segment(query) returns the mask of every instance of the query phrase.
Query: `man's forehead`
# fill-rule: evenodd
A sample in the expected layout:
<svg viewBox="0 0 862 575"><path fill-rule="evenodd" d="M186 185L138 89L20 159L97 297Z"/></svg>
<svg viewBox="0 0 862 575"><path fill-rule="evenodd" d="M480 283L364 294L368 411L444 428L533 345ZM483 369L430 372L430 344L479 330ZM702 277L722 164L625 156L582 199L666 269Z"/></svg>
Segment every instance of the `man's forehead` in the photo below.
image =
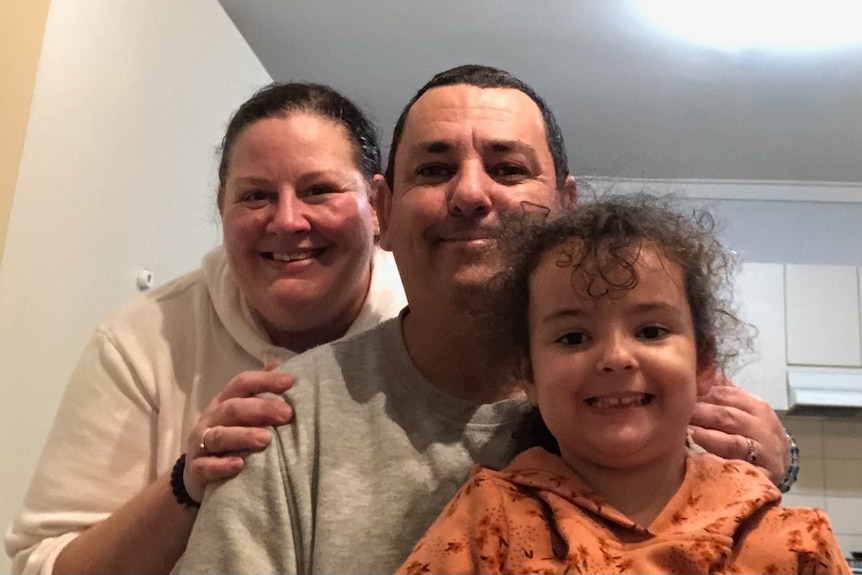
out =
<svg viewBox="0 0 862 575"><path fill-rule="evenodd" d="M536 103L523 92L510 88L482 88L470 85L460 84L432 88L422 95L411 108L405 121L404 141L410 140L410 146L420 142L449 141L468 136L503 141L520 141L537 146L546 142L544 120Z"/></svg>

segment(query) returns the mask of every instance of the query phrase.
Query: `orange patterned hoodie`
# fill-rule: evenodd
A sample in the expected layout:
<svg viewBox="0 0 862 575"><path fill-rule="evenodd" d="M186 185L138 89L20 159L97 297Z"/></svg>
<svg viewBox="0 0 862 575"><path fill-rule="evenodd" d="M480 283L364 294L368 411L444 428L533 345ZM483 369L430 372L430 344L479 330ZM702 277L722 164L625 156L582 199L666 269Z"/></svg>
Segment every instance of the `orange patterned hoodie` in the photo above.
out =
<svg viewBox="0 0 862 575"><path fill-rule="evenodd" d="M741 461L727 461L707 453L689 454L682 486L648 527L639 526L587 488L562 459L538 447L521 454L502 472L475 466L468 480L421 539L397 573L850 573L825 514L817 508L780 508L780 493L757 468Z"/></svg>

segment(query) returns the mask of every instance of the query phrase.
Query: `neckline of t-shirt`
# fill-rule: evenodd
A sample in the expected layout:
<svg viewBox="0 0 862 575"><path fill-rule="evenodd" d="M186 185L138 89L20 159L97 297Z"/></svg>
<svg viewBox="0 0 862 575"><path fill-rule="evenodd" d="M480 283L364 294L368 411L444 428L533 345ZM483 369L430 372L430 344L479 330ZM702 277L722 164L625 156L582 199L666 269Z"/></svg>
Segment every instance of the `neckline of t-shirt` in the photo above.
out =
<svg viewBox="0 0 862 575"><path fill-rule="evenodd" d="M398 399L414 406L421 405L440 417L452 423L463 424L477 428L487 428L502 427L520 420L527 407L526 399L516 398L506 399L486 404L478 404L454 396L442 390L426 379L418 370L410 359L402 334L402 322L407 308L398 316L382 325L384 348L393 352L387 356L386 369L392 369L394 377L389 378L397 387Z"/></svg>

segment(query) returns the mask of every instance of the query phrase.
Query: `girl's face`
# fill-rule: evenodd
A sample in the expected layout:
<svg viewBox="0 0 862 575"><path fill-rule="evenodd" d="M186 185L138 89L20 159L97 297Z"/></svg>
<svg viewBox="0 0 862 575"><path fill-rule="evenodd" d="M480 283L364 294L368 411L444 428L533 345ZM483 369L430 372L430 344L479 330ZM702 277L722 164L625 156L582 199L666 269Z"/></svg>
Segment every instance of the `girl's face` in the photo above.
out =
<svg viewBox="0 0 862 575"><path fill-rule="evenodd" d="M538 407L547 426L557 439L564 459L577 470L582 464L624 469L679 456L684 448L687 427L698 395L706 394L715 371L712 365L699 367L691 312L685 293L682 267L664 257L661 251L648 243L642 246L635 268L639 282L631 290L614 290L597 299L587 295L588 280L590 293L602 293L604 286L599 279L567 266L559 266L562 247L547 252L530 278L529 324L532 379L528 387L528 397ZM616 264L605 271L612 276L627 273Z"/></svg>
<svg viewBox="0 0 862 575"><path fill-rule="evenodd" d="M231 150L225 188L219 204L223 225L225 247L231 271L244 296L275 343L298 352L342 336L359 312L368 290L377 220L369 200L370 184L356 165L353 145L344 127L333 121L311 114L296 112L287 116L262 119L247 127L237 138Z"/></svg>

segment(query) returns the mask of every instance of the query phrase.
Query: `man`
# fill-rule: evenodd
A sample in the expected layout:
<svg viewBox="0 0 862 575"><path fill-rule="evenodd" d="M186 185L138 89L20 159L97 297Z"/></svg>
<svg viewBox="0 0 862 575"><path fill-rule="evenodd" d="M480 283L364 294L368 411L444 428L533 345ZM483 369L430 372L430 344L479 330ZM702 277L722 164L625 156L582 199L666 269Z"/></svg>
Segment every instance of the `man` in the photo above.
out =
<svg viewBox="0 0 862 575"><path fill-rule="evenodd" d="M394 571L467 475L473 462L499 468L510 459L511 436L526 405L520 384L507 360L509 350L485 328L487 305L482 289L500 270L494 234L503 214L527 210L553 211L577 198L558 125L543 101L530 88L504 71L478 66L465 66L436 75L405 109L395 129L386 177L375 180L382 246L394 252L409 304L401 316L355 337L315 349L282 365L297 381L285 395L294 408L295 423L278 428L269 449L249 456L241 475L208 491L178 572L382 573ZM731 417L703 437L728 451L741 440L743 450L728 456L745 457L748 443L742 435L755 438L761 460L783 457L780 426L771 410L749 396L729 395L701 415L705 427L716 427L715 416Z"/></svg>

